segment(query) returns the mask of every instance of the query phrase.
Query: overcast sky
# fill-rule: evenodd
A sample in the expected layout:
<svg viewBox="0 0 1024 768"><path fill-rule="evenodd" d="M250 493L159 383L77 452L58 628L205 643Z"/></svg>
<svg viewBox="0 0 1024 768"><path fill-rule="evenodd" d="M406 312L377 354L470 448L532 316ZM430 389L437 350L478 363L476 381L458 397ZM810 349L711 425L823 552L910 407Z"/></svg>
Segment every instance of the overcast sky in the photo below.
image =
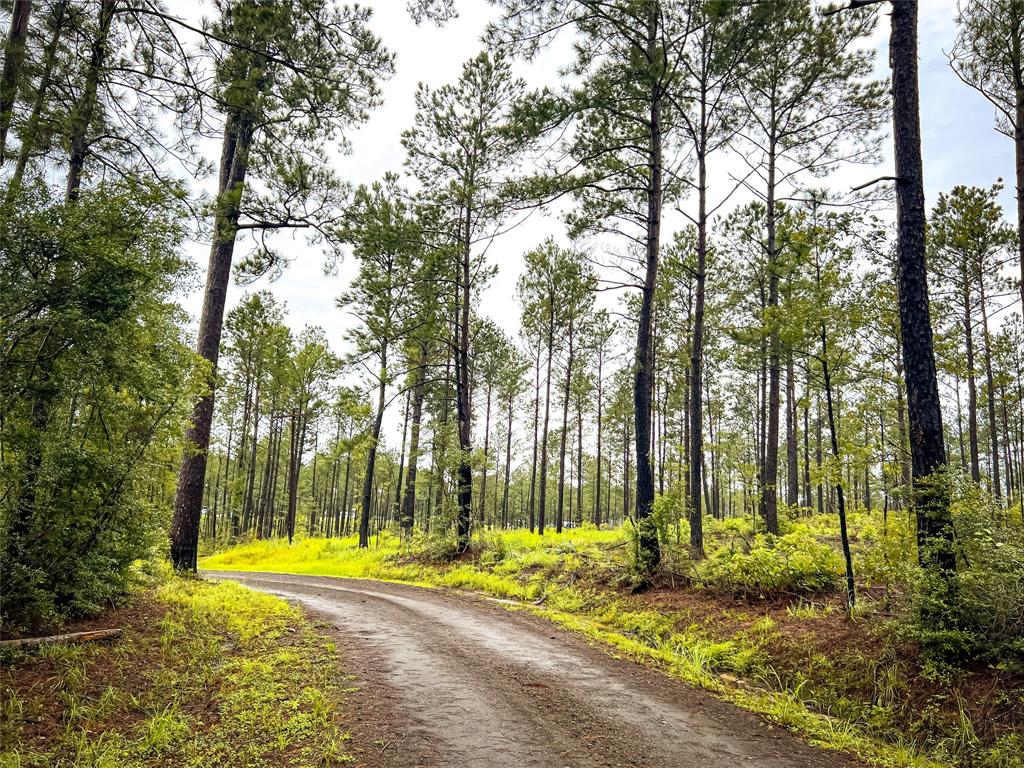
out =
<svg viewBox="0 0 1024 768"><path fill-rule="evenodd" d="M480 34L495 10L483 0L460 0L460 17L439 30L431 25L416 26L404 11L406 0L363 0L375 10L372 26L396 56L396 73L383 87L384 102L367 123L349 134L352 153L337 160L341 176L354 183L369 183L390 171L401 171L404 155L399 136L413 121L415 87L421 80L434 88L457 79L462 63L480 50ZM1012 188L1013 166L1012 141L993 130L993 110L984 99L957 79L944 56L956 37L956 0L922 0L920 12L920 63L923 149L928 205L955 184L991 185L1001 175ZM283 276L273 282L263 279L250 288L231 285L228 306L235 304L245 291L267 287L288 306L288 322L297 330L306 325L322 325L337 350L342 351L344 328L352 322L334 302L351 277L353 266L350 258L335 275L324 277L322 256L298 239L278 242L293 259ZM496 241L489 251L490 261L500 268L479 309L513 334L519 327L519 312L514 287L522 266L521 254L551 234L562 239L562 227L557 218L538 215ZM837 187L891 173L891 140L886 138L884 163L878 168L850 168L832 181ZM531 86L555 83L558 64L556 53L519 72ZM877 76L887 76L887 17L883 17L870 44L877 48ZM187 310L195 316L202 302L200 282L182 301ZM196 19L202 12L193 1L177 0L178 12ZM207 245L196 243L192 249L201 267L205 269ZM712 184L718 178L726 189L726 167L711 171ZM1006 189L1002 198L1008 214L1013 208L1012 189Z"/></svg>

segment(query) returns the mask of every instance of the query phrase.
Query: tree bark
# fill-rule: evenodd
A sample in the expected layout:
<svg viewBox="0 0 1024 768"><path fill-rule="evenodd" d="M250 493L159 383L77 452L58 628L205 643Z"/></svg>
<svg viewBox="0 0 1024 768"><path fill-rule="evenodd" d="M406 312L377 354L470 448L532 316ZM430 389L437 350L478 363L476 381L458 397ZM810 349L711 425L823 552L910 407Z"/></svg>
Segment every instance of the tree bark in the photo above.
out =
<svg viewBox="0 0 1024 768"><path fill-rule="evenodd" d="M980 483L980 469L978 435L977 398L973 332L972 303L968 281L969 277L965 271L963 278L965 283L962 296L963 321L965 338L968 394L968 436L971 478L974 483Z"/></svg>
<svg viewBox="0 0 1024 768"><path fill-rule="evenodd" d="M797 425L796 386L793 354L792 349L787 349L786 374L786 414L787 420L786 429L787 469L787 504L793 507L799 506L799 487Z"/></svg>
<svg viewBox="0 0 1024 768"><path fill-rule="evenodd" d="M488 381L486 393L484 443L484 459L481 474L480 501L479 502L479 521L482 529L485 524L486 491L487 483L487 468L490 456L489 449L490 422L492 398L492 391L493 387L492 382Z"/></svg>
<svg viewBox="0 0 1024 768"><path fill-rule="evenodd" d="M851 552L847 526L844 488L841 481L837 481L835 485L837 494L841 544L844 558L846 582L847 613L852 612L855 602L856 594ZM820 337L822 345L822 365L832 454L838 466L840 463L840 457L833 397L831 373L828 360L828 350L826 326L823 322L820 327Z"/></svg>
<svg viewBox="0 0 1024 768"><path fill-rule="evenodd" d="M921 153L918 82L917 0L892 0L890 55L892 71L893 121L897 186L897 265L902 353L906 383L919 561L926 569L940 574L948 584L956 565L948 488L939 474L946 464L946 458L928 298L925 251L925 207ZM941 606L936 606L936 613L925 618L944 623Z"/></svg>
<svg viewBox="0 0 1024 768"><path fill-rule="evenodd" d="M420 433L422 417L422 408L425 396L427 351L425 345L420 345L418 365L413 393L412 416L408 465L406 476L406 486L402 504L401 527L407 536L411 536L414 524L416 485L418 466Z"/></svg>
<svg viewBox="0 0 1024 768"><path fill-rule="evenodd" d="M404 411L402 437L398 470L397 475L398 475L395 489L395 501L393 511L394 521L400 523L402 512L402 494L405 469L406 449L406 441L409 423L411 402L411 392L407 392Z"/></svg>
<svg viewBox="0 0 1024 768"><path fill-rule="evenodd" d="M560 438L556 522L556 533L562 533L564 522L564 499L566 446L568 433L568 418L572 371L574 358L573 322L570 318L568 332L568 352L565 383L563 394L562 428Z"/></svg>
<svg viewBox="0 0 1024 768"><path fill-rule="evenodd" d="M36 91L31 113L20 136L21 142L15 167L8 189L5 204L21 185L30 158L35 146L35 134L40 122L53 75L53 71L66 17L66 12L69 4L68 0L63 0L56 4L53 10L53 19L54 31L47 43L43 56L43 66Z"/></svg>
<svg viewBox="0 0 1024 768"><path fill-rule="evenodd" d="M979 302L981 311L983 340L985 345L984 352L986 371L987 407L989 422L991 453L991 473L993 494L998 502L1002 498L1001 486L998 426L996 416L996 409L995 400L996 396L992 362L992 340L989 330L985 291L983 278L979 273Z"/></svg>
<svg viewBox="0 0 1024 768"><path fill-rule="evenodd" d="M202 496L214 405L214 387L228 286L240 212L240 201L246 177L252 133L251 125L246 117L229 117L225 126L221 160L219 188L203 307L199 324L197 353L210 364L208 384L209 390L195 405L190 426L185 435L186 450L180 469L173 516L170 531L172 563L177 570L196 570Z"/></svg>
<svg viewBox="0 0 1024 768"><path fill-rule="evenodd" d="M698 559L704 557L703 524L701 507L703 456L703 357L707 240L706 115L706 102L701 99L701 129L697 149L697 169L698 203L694 310L693 315L693 334L691 344L689 394L689 418L688 483L689 501L690 547L693 554Z"/></svg>
<svg viewBox="0 0 1024 768"><path fill-rule="evenodd" d="M514 401L515 397L514 390L510 390L507 413L507 422L506 441L504 483L501 506L503 527L508 526L508 503L510 479L511 455Z"/></svg>
<svg viewBox="0 0 1024 768"><path fill-rule="evenodd" d="M472 499L472 472L470 463L471 441L471 418L469 352L469 330L471 287L471 211L468 207L465 212L465 227L461 258L461 276L458 287L461 295L456 307L459 313L458 324L456 364L456 403L460 452L458 471L457 499L458 503L457 522L457 549L463 553L468 547L470 542Z"/></svg>
<svg viewBox="0 0 1024 768"><path fill-rule="evenodd" d="M70 151L66 191L66 199L70 202L78 199L80 190L82 170L89 151L88 133L95 114L100 73L105 64L109 34L118 0L102 0L99 11L96 35L91 47L89 64L83 89L71 119L69 138ZM200 488L204 479L200 478Z"/></svg>
<svg viewBox="0 0 1024 768"><path fill-rule="evenodd" d="M576 496L577 525L581 525L583 517L583 492L584 480L583 451L583 401L581 397L577 403L577 459L576 463L577 471Z"/></svg>
<svg viewBox="0 0 1024 768"><path fill-rule="evenodd" d="M811 473L810 470L809 430L810 423L809 418L810 392L810 371L808 366L806 371L805 394L805 400L803 410L803 474L804 496L804 505L809 511L812 507Z"/></svg>
<svg viewBox="0 0 1024 768"><path fill-rule="evenodd" d="M596 528L600 528L601 522L602 441L603 378L603 363L604 351L603 346L598 351L597 384L596 427L596 472L594 501L593 522Z"/></svg>
<svg viewBox="0 0 1024 768"><path fill-rule="evenodd" d="M379 374L378 399L367 457L360 516L358 547L367 549L369 541L369 523L372 505L372 499L375 476L375 469L376 457L385 406L386 384L386 352L381 355L381 364Z"/></svg>
<svg viewBox="0 0 1024 768"><path fill-rule="evenodd" d="M534 533L536 522L536 491L538 444L539 412L540 378L540 346L539 339L535 360L535 389L533 423L532 459L531 466L529 501L528 506L529 528L530 532Z"/></svg>
<svg viewBox="0 0 1024 768"><path fill-rule="evenodd" d="M1022 308L1024 308L1024 87L1019 83L1015 89L1015 115L1014 128L1015 162L1016 200L1018 231L1018 256L1020 263L1020 279L1019 288Z"/></svg>
<svg viewBox="0 0 1024 768"><path fill-rule="evenodd" d="M552 296L549 308L545 394L544 419L542 429L537 529L540 535L544 534L546 522L547 473L548 465L548 438L549 430L552 362L554 342L554 306Z"/></svg>
<svg viewBox="0 0 1024 768"><path fill-rule="evenodd" d="M0 88L0 165L6 160L6 141L13 114L13 110L20 83L32 6L31 0L14 0L9 28L4 53L4 63Z"/></svg>
<svg viewBox="0 0 1024 768"><path fill-rule="evenodd" d="M293 411L291 416L289 454L289 471L287 485L287 512L286 525L289 544L293 542L294 538L297 510L298 485L304 447L306 423L303 411L300 406L297 412Z"/></svg>
<svg viewBox="0 0 1024 768"><path fill-rule="evenodd" d="M766 210L768 264L768 300L767 304L769 329L768 338L768 386L764 457L760 480L761 491L760 511L767 533L778 535L779 531L777 503L780 391L781 377L779 325L775 313L779 305L778 249L776 240L775 179L775 155L774 140L771 140L768 160Z"/></svg>
<svg viewBox="0 0 1024 768"><path fill-rule="evenodd" d="M636 455L635 522L637 529L637 564L641 571L650 572L660 563L661 555L657 529L653 519L654 483L651 461L651 409L654 381L654 361L653 314L660 250L660 230L662 210L662 94L659 79L652 72L649 99L648 174L645 250L645 271L637 334L633 391L635 427L634 439ZM647 57L652 70L657 52L660 7L652 2L648 18L647 41Z"/></svg>

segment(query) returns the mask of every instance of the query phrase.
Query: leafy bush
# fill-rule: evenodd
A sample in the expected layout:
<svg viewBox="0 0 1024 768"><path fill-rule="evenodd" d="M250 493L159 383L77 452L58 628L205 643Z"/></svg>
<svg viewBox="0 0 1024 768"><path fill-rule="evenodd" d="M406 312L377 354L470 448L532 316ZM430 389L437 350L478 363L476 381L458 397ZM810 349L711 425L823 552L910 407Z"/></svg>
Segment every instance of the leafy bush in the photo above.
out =
<svg viewBox="0 0 1024 768"><path fill-rule="evenodd" d="M0 309L3 414L0 459L0 569L5 577L0 622L17 626L49 624L67 615L92 612L124 590L132 561L150 554L169 510L158 499L170 497L167 488L191 394L189 386L197 358L182 340L184 315L169 298L188 267L178 250L184 232L174 200L164 190L137 184L107 187L86 193L75 203L54 202L43 188L34 188L16 200L17 216L9 216L0 230Z"/></svg>
<svg viewBox="0 0 1024 768"><path fill-rule="evenodd" d="M933 672L941 674L968 660L1009 663L1024 671L1024 544L1019 529L1003 509L983 490L959 474L950 473L947 480L950 484L957 559L957 571L950 579L918 569L916 582L909 585L915 609L912 632L922 644ZM944 617L940 623L929 617Z"/></svg>
<svg viewBox="0 0 1024 768"><path fill-rule="evenodd" d="M951 598L955 611L956 628L962 633L963 653L992 660L1011 658L1024 663L1024 541L1019 530L1003 523L1003 511L974 486L968 486L956 492L954 506L954 522L959 552L959 564Z"/></svg>
<svg viewBox="0 0 1024 768"><path fill-rule="evenodd" d="M819 542L807 533L799 530L779 537L759 534L755 537L751 546L731 544L712 551L707 558L696 566L695 583L702 588L722 592L761 597L782 594L811 594L835 590L843 570L842 560L832 546Z"/></svg>
<svg viewBox="0 0 1024 768"><path fill-rule="evenodd" d="M867 519L856 523L851 520L851 529L856 530L857 540L853 543L855 573L869 585L880 585L913 588L920 580L920 571L917 560L915 529L901 521L896 522L890 521L887 526L876 520Z"/></svg>

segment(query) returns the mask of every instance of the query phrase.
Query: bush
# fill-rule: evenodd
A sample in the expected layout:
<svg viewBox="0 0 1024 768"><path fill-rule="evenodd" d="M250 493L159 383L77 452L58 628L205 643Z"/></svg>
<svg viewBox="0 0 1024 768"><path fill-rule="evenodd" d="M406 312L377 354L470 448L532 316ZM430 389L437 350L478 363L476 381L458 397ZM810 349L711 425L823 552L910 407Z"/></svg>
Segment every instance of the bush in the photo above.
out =
<svg viewBox="0 0 1024 768"><path fill-rule="evenodd" d="M858 521L856 531L857 539L853 544L855 573L869 586L878 585L913 588L920 580L920 569L917 563L916 530L902 520L890 520L886 526L877 520L865 519Z"/></svg>
<svg viewBox="0 0 1024 768"><path fill-rule="evenodd" d="M751 546L731 544L712 551L705 560L697 564L695 582L699 587L720 592L760 597L788 594L801 595L829 592L835 589L843 572L842 558L830 545L820 543L804 531L796 531L779 537L759 534L755 537Z"/></svg>
<svg viewBox="0 0 1024 768"><path fill-rule="evenodd" d="M4 409L0 477L0 570L5 576L0 622L13 627L56 623L65 616L93 612L125 590L131 562L150 555L170 510L157 499L170 497L167 488L192 393L188 385L197 360L183 340L183 313L169 298L188 267L178 250L183 235L174 200L162 189L134 184L85 192L75 204L53 201L42 187L19 196L0 238L0 304Z"/></svg>
<svg viewBox="0 0 1024 768"><path fill-rule="evenodd" d="M940 576L923 573L913 592L916 610L917 636L933 661L945 664L976 660L1024 665L1024 543L1019 530L1000 507L982 490L962 477L951 475L953 516L957 553L957 572L951 580L945 582ZM927 616L944 616L944 626L934 626Z"/></svg>

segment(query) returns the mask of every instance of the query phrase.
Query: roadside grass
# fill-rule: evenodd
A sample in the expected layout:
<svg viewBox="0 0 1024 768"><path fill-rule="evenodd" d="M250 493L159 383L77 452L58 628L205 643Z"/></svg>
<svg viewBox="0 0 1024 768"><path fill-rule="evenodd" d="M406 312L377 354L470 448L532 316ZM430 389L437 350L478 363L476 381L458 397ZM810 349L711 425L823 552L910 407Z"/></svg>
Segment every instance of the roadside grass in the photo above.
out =
<svg viewBox="0 0 1024 768"><path fill-rule="evenodd" d="M301 611L280 599L228 583L215 583L166 575L159 584L103 618L105 626L115 622L126 630L114 644L44 645L35 652L4 652L0 674L0 765L4 768L139 768L143 766L250 767L269 765L313 768L351 762L347 732L339 714L344 682L337 674L337 652L332 644L316 633Z"/></svg>
<svg viewBox="0 0 1024 768"><path fill-rule="evenodd" d="M875 765L914 768L949 765L971 768L1020 768L1023 764L1024 681L1013 671L986 669L929 677L917 662L917 648L901 631L899 594L888 586L902 565L909 536L874 515L852 515L858 571L863 574L860 606L852 618L845 616L840 595L829 585L841 566L817 544L830 546L836 532L828 520L813 518L787 523L788 542L770 542L783 559L764 556L765 543L741 520L707 521L708 563L690 563L684 547L668 545L663 578L653 587L638 593L630 562L632 540L627 530L598 530L588 527L542 536L522 531L482 533L468 554L454 559L444 558L445 543L418 538L410 542L385 532L360 551L355 538L251 542L203 559L201 568L368 578L475 591L514 602L510 607L530 610L600 643L612 653L656 667L800 733L817 746L853 752ZM785 592L795 584L807 587L798 597ZM782 585L778 591L765 591L765 583Z"/></svg>

